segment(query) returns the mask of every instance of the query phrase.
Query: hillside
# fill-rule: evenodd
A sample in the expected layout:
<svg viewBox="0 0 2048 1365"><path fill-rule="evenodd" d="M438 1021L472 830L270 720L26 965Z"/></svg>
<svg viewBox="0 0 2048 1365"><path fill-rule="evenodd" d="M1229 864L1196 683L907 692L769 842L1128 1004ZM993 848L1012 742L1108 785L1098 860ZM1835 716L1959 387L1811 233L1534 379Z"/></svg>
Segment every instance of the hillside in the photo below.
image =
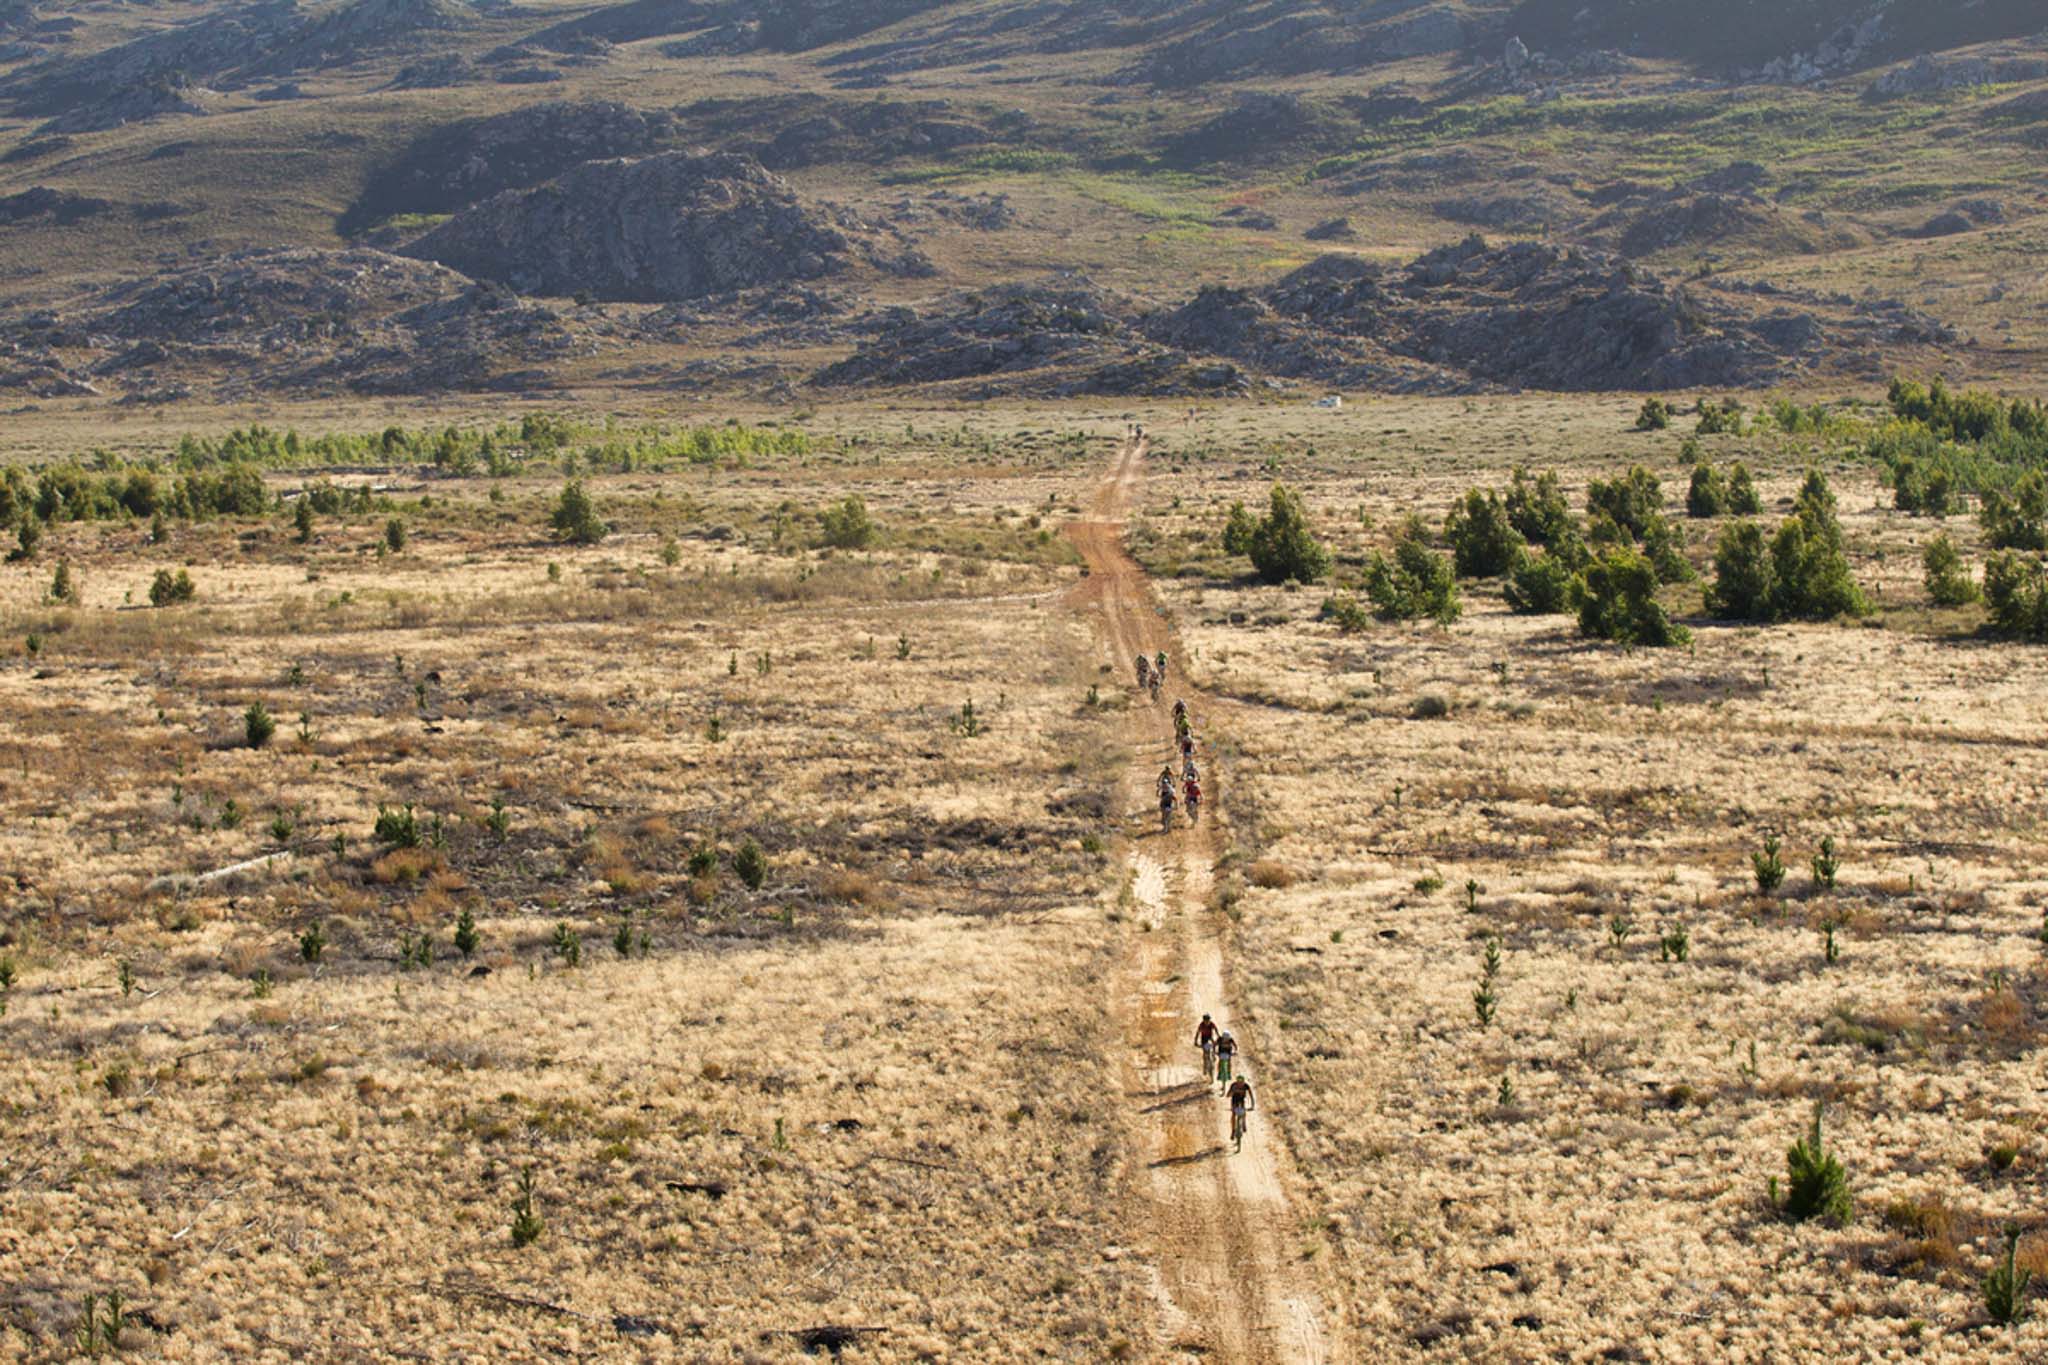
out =
<svg viewBox="0 0 2048 1365"><path fill-rule="evenodd" d="M116 337L84 336L85 352L38 349L33 337L92 314L96 299L178 268L211 272L251 251L397 250L448 265L447 299L481 283L508 284L580 336L554 359L480 355L470 375L518 371L530 386L572 389L626 374L655 386L745 372L753 384L909 383L959 366L877 358L908 343L903 309L935 337L975 291L1057 289L1068 272L1114 294L1130 353L1033 386L1057 390L1424 388L1825 385L1907 368L1992 380L2027 372L2048 348L2048 294L2032 265L2048 221L2048 48L2031 5L1988 0L1941 19L1929 7L1813 0L1728 14L1657 0L1450 0L1071 3L1064 0L720 0L504 6L453 0L170 4L139 11L31 0L8 11L0 60L0 320L12 362L0 386L83 401L246 388L229 354L174 383L89 376ZM1638 341L1590 366L1510 342L1490 357L1489 329L1570 331L1582 286L1516 301L1512 320L1469 290L1439 291L1432 337L1397 317L1281 318L1298 335L1247 342L1185 325L1203 289L1269 303L1289 274L1328 254L1406 272L1477 233L1491 252L1529 242L1683 302L1674 316L1721 341L1716 363L1633 364ZM703 196L751 195L752 173L693 188L671 170L710 157L750 158L783 208L748 212ZM828 286L805 327L762 326L761 287ZM687 339L646 311L686 299L695 323ZM286 385L358 368L345 345ZM121 335L120 343L174 346L180 337Z"/></svg>

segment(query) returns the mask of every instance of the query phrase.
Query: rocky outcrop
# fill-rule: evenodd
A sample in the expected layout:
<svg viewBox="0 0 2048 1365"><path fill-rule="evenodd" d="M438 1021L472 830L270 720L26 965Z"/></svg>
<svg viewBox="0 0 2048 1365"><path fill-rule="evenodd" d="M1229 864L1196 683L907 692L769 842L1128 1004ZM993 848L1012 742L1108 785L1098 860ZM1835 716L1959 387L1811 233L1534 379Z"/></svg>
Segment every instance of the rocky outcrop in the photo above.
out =
<svg viewBox="0 0 2048 1365"><path fill-rule="evenodd" d="M340 224L348 234L396 214L449 214L505 191L532 187L590 161L641 156L676 145L679 134L676 118L665 110L644 110L614 102L547 101L503 114L445 125L422 135L390 162L376 169Z"/></svg>
<svg viewBox="0 0 2048 1365"><path fill-rule="evenodd" d="M406 248L406 253L529 293L638 302L661 302L785 282L822 279L864 265L903 274L931 273L929 263L877 227L836 209L802 201L787 184L747 156L670 153L639 159L587 163L538 188L501 194L457 215Z"/></svg>
<svg viewBox="0 0 2048 1365"><path fill-rule="evenodd" d="M413 49L433 35L463 30L477 23L476 11L464 0L361 0L324 13L310 14L295 0L264 0L211 13L80 57L59 56L34 64L0 82L0 95L18 115L49 119L48 130L89 131L168 114L205 112L198 91L243 89L254 82L352 63L373 55Z"/></svg>
<svg viewBox="0 0 2048 1365"><path fill-rule="evenodd" d="M1606 253L1526 243L1492 247L1476 236L1390 271L1351 255L1326 256L1259 290L1211 286L1173 307L1153 311L1080 281L1059 286L1020 286L953 297L927 312L896 308L874 322L853 355L819 373L817 383L836 386L951 386L970 395L1238 390L1273 381L1385 391L1455 393L1527 388L1572 391L1750 387L1780 381L1826 362L1843 346L1914 345L1954 340L1937 325L1891 306L1834 304L1826 317L1777 291L1700 291L1673 284Z"/></svg>
<svg viewBox="0 0 2048 1365"><path fill-rule="evenodd" d="M373 251L284 250L237 253L159 278L119 285L87 296L71 307L0 323L0 345L25 362L15 366L52 392L60 379L141 395L202 387L218 394L354 392L417 393L500 387L559 361L575 342L560 316L493 285L480 285L440 267Z"/></svg>

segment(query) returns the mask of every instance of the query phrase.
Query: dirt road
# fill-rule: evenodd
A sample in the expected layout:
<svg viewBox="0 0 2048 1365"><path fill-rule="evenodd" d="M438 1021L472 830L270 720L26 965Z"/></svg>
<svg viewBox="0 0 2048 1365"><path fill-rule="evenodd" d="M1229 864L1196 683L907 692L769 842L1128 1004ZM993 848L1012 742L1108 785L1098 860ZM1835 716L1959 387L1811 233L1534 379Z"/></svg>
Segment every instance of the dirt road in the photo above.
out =
<svg viewBox="0 0 2048 1365"><path fill-rule="evenodd" d="M1144 443L1126 442L1083 518L1066 528L1090 572L1069 598L1070 606L1099 614L1104 648L1126 686L1133 685L1135 656L1165 650L1174 666L1159 704L1139 695L1128 720L1137 756L1119 787L1122 809L1140 814L1145 830L1131 857L1135 911L1153 930L1137 934L1113 982L1112 1013L1123 1033L1127 1133L1144 1169L1139 1193L1171 1347L1204 1359L1236 1362L1322 1362L1332 1357L1320 1290L1292 1253L1300 1228L1287 1203L1287 1153L1269 1117L1290 1099L1262 1087L1257 1052L1240 1032L1259 1105L1241 1152L1230 1151L1227 1108L1200 1075L1200 1057L1190 1044L1196 1022L1204 1011L1229 1028L1231 1015L1220 925L1209 905L1216 849L1212 811L1222 775L1205 764L1205 815L1202 827L1159 834L1152 780L1172 749L1171 699L1186 699L1200 734L1207 701L1182 676L1182 655L1142 573L1122 548L1123 522L1143 469Z"/></svg>

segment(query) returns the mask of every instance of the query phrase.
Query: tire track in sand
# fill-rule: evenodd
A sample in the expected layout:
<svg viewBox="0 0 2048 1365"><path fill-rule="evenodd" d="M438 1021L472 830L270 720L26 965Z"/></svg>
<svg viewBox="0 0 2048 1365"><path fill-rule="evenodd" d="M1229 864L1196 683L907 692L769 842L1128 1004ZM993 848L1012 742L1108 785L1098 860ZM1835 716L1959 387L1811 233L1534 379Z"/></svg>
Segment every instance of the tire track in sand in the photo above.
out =
<svg viewBox="0 0 2048 1365"><path fill-rule="evenodd" d="M1213 815L1218 773L1208 771L1210 815L1199 828L1161 834L1149 823L1131 859L1132 891L1151 932L1135 933L1112 981L1112 1014L1122 1034L1126 1140L1141 1165L1137 1196L1159 1281L1166 1330L1175 1350L1207 1359L1263 1365L1320 1365L1332 1358L1320 1289L1290 1251L1299 1233L1285 1194L1290 1161L1276 1127L1256 1114L1240 1154L1229 1151L1227 1108L1203 1079L1190 1040L1201 1012L1230 1025L1221 930L1209 905L1216 851ZM1126 678L1139 652L1182 656L1144 576L1122 546L1123 521L1140 477L1144 442L1125 442L1084 517L1064 528L1090 571L1068 597L1069 606L1097 613L1111 664ZM1159 705L1143 702L1131 712L1132 739L1139 754L1118 786L1125 810L1152 811L1153 755L1164 752L1171 732L1170 694L1186 699L1199 718L1204 699L1176 672ZM1287 1103L1261 1085L1255 1056L1248 1059L1262 1111Z"/></svg>

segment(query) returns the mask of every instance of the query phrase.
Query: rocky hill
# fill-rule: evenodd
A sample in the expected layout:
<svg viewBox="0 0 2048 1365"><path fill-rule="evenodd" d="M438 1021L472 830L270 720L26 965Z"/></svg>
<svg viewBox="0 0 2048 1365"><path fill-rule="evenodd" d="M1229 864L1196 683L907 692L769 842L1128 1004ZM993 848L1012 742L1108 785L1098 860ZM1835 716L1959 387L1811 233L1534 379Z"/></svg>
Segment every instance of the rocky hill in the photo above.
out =
<svg viewBox="0 0 2048 1365"><path fill-rule="evenodd" d="M749 156L669 153L640 159L589 162L536 189L503 193L458 214L404 249L408 255L441 262L478 279L500 281L524 293L638 302L661 302L788 281L823 279L863 265L898 274L930 274L929 262L881 228L830 206L807 201Z"/></svg>
<svg viewBox="0 0 2048 1365"><path fill-rule="evenodd" d="M197 394L226 399L266 390L294 393L421 393L529 385L573 344L559 314L436 266L371 251L326 252L287 249L234 255L88 294L65 306L0 321L0 389L42 397L97 394L158 403Z"/></svg>

